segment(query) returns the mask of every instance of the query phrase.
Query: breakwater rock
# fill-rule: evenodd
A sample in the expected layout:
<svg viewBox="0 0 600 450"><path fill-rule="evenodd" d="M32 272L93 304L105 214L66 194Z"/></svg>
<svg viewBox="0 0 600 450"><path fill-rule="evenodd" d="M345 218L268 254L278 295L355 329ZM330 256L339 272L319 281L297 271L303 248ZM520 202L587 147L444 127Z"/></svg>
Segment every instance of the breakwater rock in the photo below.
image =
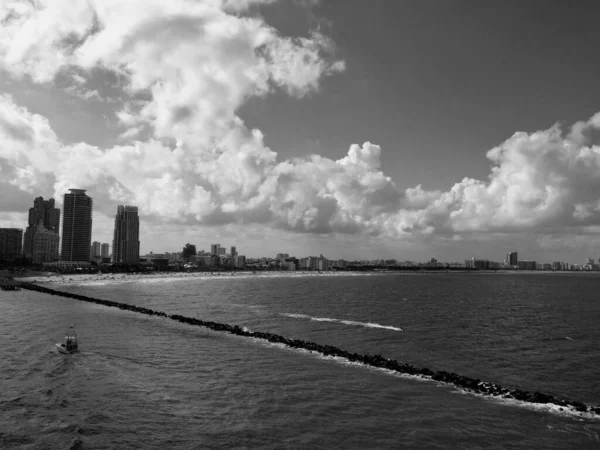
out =
<svg viewBox="0 0 600 450"><path fill-rule="evenodd" d="M163 312L128 304L88 297L83 295L60 291L30 283L20 282L22 288L39 292L78 300L148 315L168 318L185 324L203 327L216 331L225 332L239 336L249 337L283 345L291 348L302 349L321 354L325 356L341 358L345 360L398 373L416 376L456 386L466 391L487 396L505 399L511 399L534 404L545 404L556 405L560 409L600 417L600 405L594 406L536 391L532 392L515 389L511 390L493 383L445 371L435 371L428 368L419 368L407 363L375 355L352 353L336 347L298 339L293 339L272 333L248 330L239 326L203 320L175 314L169 315Z"/></svg>

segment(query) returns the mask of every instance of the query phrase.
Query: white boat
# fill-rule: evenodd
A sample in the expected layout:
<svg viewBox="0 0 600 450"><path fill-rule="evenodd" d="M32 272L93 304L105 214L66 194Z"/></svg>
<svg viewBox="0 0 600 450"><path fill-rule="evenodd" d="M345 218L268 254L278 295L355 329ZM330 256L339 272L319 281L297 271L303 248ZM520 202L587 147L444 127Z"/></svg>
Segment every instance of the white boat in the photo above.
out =
<svg viewBox="0 0 600 450"><path fill-rule="evenodd" d="M79 351L78 346L78 341L77 336L74 329L74 325L71 325L68 330L65 337L65 342L61 344L57 343L56 345L57 349L60 353L66 354L70 354L75 353Z"/></svg>

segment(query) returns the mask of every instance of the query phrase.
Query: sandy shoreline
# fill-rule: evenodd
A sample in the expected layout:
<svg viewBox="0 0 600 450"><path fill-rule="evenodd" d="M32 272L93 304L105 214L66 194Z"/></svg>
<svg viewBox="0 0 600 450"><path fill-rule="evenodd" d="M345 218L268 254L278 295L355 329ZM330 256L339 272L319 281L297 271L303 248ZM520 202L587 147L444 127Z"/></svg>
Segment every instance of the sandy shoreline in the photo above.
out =
<svg viewBox="0 0 600 450"><path fill-rule="evenodd" d="M169 272L147 273L70 274L60 275L51 273L20 277L14 277L13 280L41 284L75 284L80 285L107 284L146 281L172 281L191 278L200 279L229 279L255 277L253 278L309 277L352 276L369 276L385 274L408 275L429 275L454 273L459 274L468 273L464 271L388 271L331 271L318 272L312 271L261 271L257 272ZM522 274L559 275L566 272L532 271L489 271L473 272L472 275L485 274L507 275L514 274ZM573 272L578 274L595 273L593 272Z"/></svg>
<svg viewBox="0 0 600 450"><path fill-rule="evenodd" d="M231 278L264 277L290 277L323 276L346 276L369 275L369 273L349 272L326 272L297 271L293 272L187 272L134 273L130 274L121 273L111 274L75 274L55 275L57 274L23 277L15 277L14 280L39 284L100 284L133 282L147 280L172 280L193 278L198 279Z"/></svg>

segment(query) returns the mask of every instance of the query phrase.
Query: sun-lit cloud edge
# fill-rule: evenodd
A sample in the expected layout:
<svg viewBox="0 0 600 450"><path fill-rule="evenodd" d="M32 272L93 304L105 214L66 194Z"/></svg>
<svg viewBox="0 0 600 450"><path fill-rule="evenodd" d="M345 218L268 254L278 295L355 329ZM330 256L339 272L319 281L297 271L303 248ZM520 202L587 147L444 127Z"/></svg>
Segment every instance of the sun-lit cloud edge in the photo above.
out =
<svg viewBox="0 0 600 450"><path fill-rule="evenodd" d="M54 131L49 119L16 104L11 95L0 95L0 180L24 192L46 192L58 199L71 187L87 188L94 197L97 211L109 217L117 203L137 204L147 221L167 226L176 224L214 226L257 224L296 233L364 235L423 241L454 242L465 239L484 240L511 233L536 232L540 246L582 244L582 236L595 236L600 222L600 149L590 140L591 132L600 126L600 114L567 128L558 124L533 132L518 132L487 153L491 168L488 180L465 178L444 191L429 191L420 186L401 191L381 167L381 147L369 142L350 145L347 155L336 161L316 155L280 162L275 151L265 146L262 131L248 128L236 112L252 96L266 96L277 89L297 98L319 90L321 78L343 73L346 64L335 56L335 43L315 29L299 39L282 36L259 16L237 14L265 1L249 1L235 9L230 2L210 1L203 3L183 1L168 2L146 1L143 8L114 1L78 3L55 1L37 9L27 1L0 5L0 68L14 77L27 77L43 86L62 80L65 93L93 101L110 101L88 84L94 71L103 71L122 81L118 88L126 101L115 102L115 117L122 129L119 145L104 149L83 142L64 144Z"/></svg>

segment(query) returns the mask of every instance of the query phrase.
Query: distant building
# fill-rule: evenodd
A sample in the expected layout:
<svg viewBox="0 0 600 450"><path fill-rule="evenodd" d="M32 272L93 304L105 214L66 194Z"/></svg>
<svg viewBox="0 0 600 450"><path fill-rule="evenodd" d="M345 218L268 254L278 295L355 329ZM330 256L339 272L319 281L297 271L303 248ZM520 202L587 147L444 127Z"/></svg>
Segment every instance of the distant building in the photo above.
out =
<svg viewBox="0 0 600 450"><path fill-rule="evenodd" d="M220 253L220 244L212 244L211 247L211 255L219 255Z"/></svg>
<svg viewBox="0 0 600 450"><path fill-rule="evenodd" d="M33 260L34 246L34 237L37 230L47 230L58 235L60 226L60 209L55 208L55 200L52 198L45 200L41 197L37 197L34 201L34 207L29 209L28 225L25 231L23 253L26 258ZM58 247L60 239L56 240L53 239L56 245L56 249L48 249L53 254L58 254Z"/></svg>
<svg viewBox="0 0 600 450"><path fill-rule="evenodd" d="M92 243L91 250L91 257L93 258L97 258L102 256L101 253L101 243L97 241L95 241Z"/></svg>
<svg viewBox="0 0 600 450"><path fill-rule="evenodd" d="M168 269L169 263L169 259L163 254L154 254L151 251L150 254L143 256L139 257L139 263L158 270L164 270Z"/></svg>
<svg viewBox="0 0 600 450"><path fill-rule="evenodd" d="M336 261L330 261L330 266L331 268L342 269L346 269L347 267L347 262L344 260L338 260Z"/></svg>
<svg viewBox="0 0 600 450"><path fill-rule="evenodd" d="M246 265L246 257L243 255L238 255L234 260L234 266L237 268L244 268Z"/></svg>
<svg viewBox="0 0 600 450"><path fill-rule="evenodd" d="M86 191L82 189L70 189L70 193L64 194L63 207L63 225L62 230L61 261L70 262L89 262L91 254L92 217L93 209L93 199L85 194Z"/></svg>
<svg viewBox="0 0 600 450"><path fill-rule="evenodd" d="M521 270L536 270L537 266L537 265L536 261L524 260L520 261L518 261L518 268Z"/></svg>
<svg viewBox="0 0 600 450"><path fill-rule="evenodd" d="M237 252L236 246L231 246L230 252L230 256L233 258L237 257L238 253Z"/></svg>
<svg viewBox="0 0 600 450"><path fill-rule="evenodd" d="M101 257L104 258L108 258L109 256L109 244L107 243L102 243L101 246Z"/></svg>
<svg viewBox="0 0 600 450"><path fill-rule="evenodd" d="M197 265L203 267L210 267L211 263L212 255L195 255L194 261L193 262Z"/></svg>
<svg viewBox="0 0 600 450"><path fill-rule="evenodd" d="M117 211L115 218L114 235L113 241L112 260L115 263L138 264L139 260L139 250L140 246L139 235L139 223L138 208L135 206L127 206L119 205Z"/></svg>
<svg viewBox="0 0 600 450"><path fill-rule="evenodd" d="M58 253L60 237L58 233L51 231L40 225L33 235L32 251L31 261L35 264L58 261L59 257L59 251Z"/></svg>
<svg viewBox="0 0 600 450"><path fill-rule="evenodd" d="M489 270L490 268L490 261L488 260L481 260L474 257L471 257L473 258L469 260L465 260L465 268L471 269L482 270Z"/></svg>
<svg viewBox="0 0 600 450"><path fill-rule="evenodd" d="M516 252L509 252L511 253L507 253L505 263L506 266L511 267L517 267L518 265L518 253Z"/></svg>
<svg viewBox="0 0 600 450"><path fill-rule="evenodd" d="M9 261L14 261L22 257L22 252L23 230L14 228L0 228L0 260Z"/></svg>

